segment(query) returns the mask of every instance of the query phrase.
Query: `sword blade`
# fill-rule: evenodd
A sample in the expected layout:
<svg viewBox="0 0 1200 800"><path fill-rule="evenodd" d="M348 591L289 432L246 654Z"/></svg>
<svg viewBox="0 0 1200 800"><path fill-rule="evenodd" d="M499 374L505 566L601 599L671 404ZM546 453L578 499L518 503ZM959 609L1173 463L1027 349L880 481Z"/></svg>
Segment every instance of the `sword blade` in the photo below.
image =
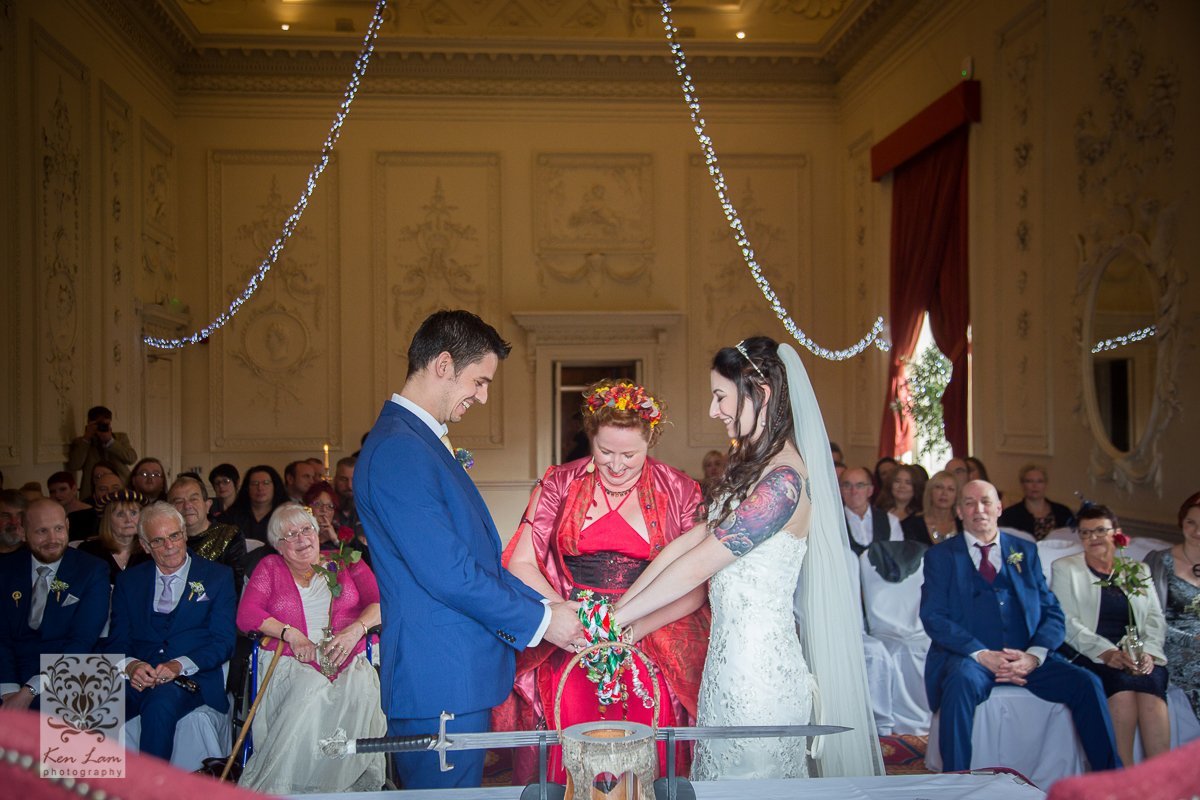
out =
<svg viewBox="0 0 1200 800"><path fill-rule="evenodd" d="M466 750L536 746L544 739L547 744L554 745L560 743L557 731L510 731L447 734L445 743L438 742L436 737L396 737L360 738L350 743L350 752L394 752L401 749ZM671 731L676 741L690 741L710 739L802 737L831 735L851 730L847 727L828 725L779 725L775 726L703 726L659 728L656 734L657 741L665 741Z"/></svg>

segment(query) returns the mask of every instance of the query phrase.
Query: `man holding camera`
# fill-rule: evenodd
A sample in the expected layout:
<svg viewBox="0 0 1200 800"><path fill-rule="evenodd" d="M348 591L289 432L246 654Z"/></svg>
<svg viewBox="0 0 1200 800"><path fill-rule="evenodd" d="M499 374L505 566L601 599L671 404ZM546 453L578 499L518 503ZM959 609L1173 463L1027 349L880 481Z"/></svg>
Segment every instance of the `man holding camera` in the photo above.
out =
<svg viewBox="0 0 1200 800"><path fill-rule="evenodd" d="M112 411L105 406L95 406L87 412L87 423L83 435L72 440L66 465L68 471L82 470L79 486L81 497L91 497L93 492L91 472L94 465L101 460L109 461L116 467L122 482L128 482L130 466L138 459L126 433L112 432Z"/></svg>

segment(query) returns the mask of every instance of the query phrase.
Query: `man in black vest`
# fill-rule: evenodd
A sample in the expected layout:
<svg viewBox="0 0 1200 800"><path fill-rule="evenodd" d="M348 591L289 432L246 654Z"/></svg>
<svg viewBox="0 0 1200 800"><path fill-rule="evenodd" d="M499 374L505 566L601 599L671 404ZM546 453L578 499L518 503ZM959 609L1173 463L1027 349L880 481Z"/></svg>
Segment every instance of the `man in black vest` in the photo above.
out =
<svg viewBox="0 0 1200 800"><path fill-rule="evenodd" d="M899 522L894 516L873 507L870 502L875 490L869 470L862 467L847 468L842 474L840 484L851 549L858 556L874 541L901 541L903 537Z"/></svg>

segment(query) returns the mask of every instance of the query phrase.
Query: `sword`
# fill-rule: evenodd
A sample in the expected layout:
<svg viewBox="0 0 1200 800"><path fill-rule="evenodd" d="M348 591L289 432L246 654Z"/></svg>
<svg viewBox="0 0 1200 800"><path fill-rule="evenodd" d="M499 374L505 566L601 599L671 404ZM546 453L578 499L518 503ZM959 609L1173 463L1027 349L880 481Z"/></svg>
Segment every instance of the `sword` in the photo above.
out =
<svg viewBox="0 0 1200 800"><path fill-rule="evenodd" d="M559 736L557 730L446 733L446 722L455 718L450 712L441 712L438 734L349 739L343 729L337 729L333 736L320 740L320 750L325 757L338 758L354 754L423 751L437 751L441 772L453 769L446 759L446 751L520 747L559 744ZM852 728L830 725L771 725L765 726L678 726L656 728L656 741L690 741L710 739L798 737L811 737L846 732Z"/></svg>

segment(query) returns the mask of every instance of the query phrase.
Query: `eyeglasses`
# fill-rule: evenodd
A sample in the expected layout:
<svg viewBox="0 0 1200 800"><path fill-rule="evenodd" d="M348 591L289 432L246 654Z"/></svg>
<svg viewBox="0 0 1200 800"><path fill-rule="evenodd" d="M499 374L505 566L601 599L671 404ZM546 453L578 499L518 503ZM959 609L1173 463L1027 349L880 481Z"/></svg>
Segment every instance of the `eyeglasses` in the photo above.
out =
<svg viewBox="0 0 1200 800"><path fill-rule="evenodd" d="M248 485L253 488L257 488L268 487L273 486L273 481L268 479L264 480L255 481L253 480L248 482Z"/></svg>
<svg viewBox="0 0 1200 800"><path fill-rule="evenodd" d="M1081 539L1087 539L1095 537L1102 537L1107 535L1115 530L1113 527L1101 527L1103 528L1087 529L1078 529L1078 534Z"/></svg>
<svg viewBox="0 0 1200 800"><path fill-rule="evenodd" d="M864 482L851 483L847 482L843 482L841 485L842 488L847 489L860 490L858 491L864 490L871 486L872 484Z"/></svg>
<svg viewBox="0 0 1200 800"><path fill-rule="evenodd" d="M150 548L157 550L163 548L168 542L175 544L181 541L185 535L183 531L176 531L164 537L157 537L147 542Z"/></svg>
<svg viewBox="0 0 1200 800"><path fill-rule="evenodd" d="M156 472L142 471L137 474L143 478L163 478L164 474L161 472Z"/></svg>
<svg viewBox="0 0 1200 800"><path fill-rule="evenodd" d="M311 526L306 526L281 533L278 538L281 541L291 543L295 541L298 536L305 535L316 535L317 531Z"/></svg>
<svg viewBox="0 0 1200 800"><path fill-rule="evenodd" d="M334 504L330 502L316 502L311 504L310 508L314 511L319 510L325 511L330 510L334 510L335 508Z"/></svg>
<svg viewBox="0 0 1200 800"><path fill-rule="evenodd" d="M231 479L222 477L218 477L211 482L214 487L221 486L232 485L233 481Z"/></svg>

